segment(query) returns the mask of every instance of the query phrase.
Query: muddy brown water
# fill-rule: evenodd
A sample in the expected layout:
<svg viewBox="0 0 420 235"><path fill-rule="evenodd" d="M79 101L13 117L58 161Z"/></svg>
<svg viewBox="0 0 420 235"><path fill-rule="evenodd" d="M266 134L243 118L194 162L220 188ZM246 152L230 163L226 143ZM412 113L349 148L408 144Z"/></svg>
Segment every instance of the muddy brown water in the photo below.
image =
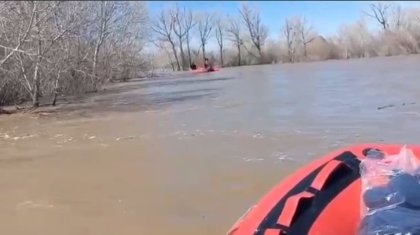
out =
<svg viewBox="0 0 420 235"><path fill-rule="evenodd" d="M219 72L206 74L181 74L145 81L135 81L111 86L101 94L62 101L58 108L37 114L19 114L0 117L0 233L11 235L75 235L96 234L104 235L125 234L224 234L242 214L282 178L318 156L340 147L363 142L418 143L420 122L420 56L337 61L289 65L270 65L225 69Z"/></svg>

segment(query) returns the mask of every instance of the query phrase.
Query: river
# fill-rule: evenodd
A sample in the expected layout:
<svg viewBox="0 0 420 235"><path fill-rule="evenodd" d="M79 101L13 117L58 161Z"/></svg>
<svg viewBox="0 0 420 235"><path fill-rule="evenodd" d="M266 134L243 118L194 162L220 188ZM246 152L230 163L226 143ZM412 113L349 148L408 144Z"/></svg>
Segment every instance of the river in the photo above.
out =
<svg viewBox="0 0 420 235"><path fill-rule="evenodd" d="M22 113L0 117L0 233L11 235L73 235L204 234L224 234L241 215L283 177L315 158L334 149L352 144L366 142L419 143L420 56L401 56L397 57L295 64L254 66L224 69L219 72L203 74L184 73L147 80L136 80L111 86L99 94L65 100L55 109L48 108L38 113Z"/></svg>

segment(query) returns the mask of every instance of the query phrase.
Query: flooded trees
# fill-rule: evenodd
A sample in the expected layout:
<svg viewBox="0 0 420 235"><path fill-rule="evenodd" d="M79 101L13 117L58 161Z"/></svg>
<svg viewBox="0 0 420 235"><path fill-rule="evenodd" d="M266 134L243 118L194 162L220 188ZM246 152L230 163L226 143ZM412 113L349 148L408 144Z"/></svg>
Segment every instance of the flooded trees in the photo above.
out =
<svg viewBox="0 0 420 235"><path fill-rule="evenodd" d="M62 5L62 2L45 2L45 4L40 4L43 2L33 2L37 9L35 15L36 22L35 25L33 35L36 39L34 41L34 50L37 56L26 56L18 53L19 61L21 66L22 74L26 82L22 84L27 86L27 88L30 92L32 100L32 105L36 107L39 106L39 100L42 91L47 89L41 89L41 84L45 85L51 82L54 86L58 86L58 82L60 74L61 66L56 67L57 63L61 65L60 56L54 60L54 50L58 51L62 49L57 43L66 37L69 32L80 26L80 22L77 22L75 12L70 11L69 5ZM23 68L29 63L33 67L33 71ZM53 74L48 74L49 70L50 69L54 70ZM54 24L49 24L50 19ZM48 81L47 79L52 79L52 81Z"/></svg>
<svg viewBox="0 0 420 235"><path fill-rule="evenodd" d="M0 105L11 104L18 104L26 100L31 100L34 107L39 106L41 97L52 97L55 105L58 95L82 93L86 91L98 90L109 78L125 76L128 70L132 71L144 69L144 66L137 66L143 62L141 58L147 18L144 3L116 2L68 2L52 1L48 2L36 1L26 2L0 2L0 25L1 29L0 38ZM121 67L127 68L125 72L120 71Z"/></svg>
<svg viewBox="0 0 420 235"><path fill-rule="evenodd" d="M31 97L33 106L39 106L39 98L42 92L41 87L47 80L49 76L45 76L48 66L57 62L49 58L53 55L49 53L56 49L55 44L65 36L72 28L75 23L74 16L67 21L58 18L56 13L62 9L61 2L22 2L17 4L3 5L4 9L10 10L11 14L7 15L3 25L9 24L8 31L4 31L9 35L4 35L12 41L12 37L15 36L18 42L16 47L11 49L3 59L1 64L4 70L11 75L13 74L16 80L20 81L20 85L26 90L27 96ZM13 22L8 20L14 20L19 21L20 18L25 18L29 18L26 28L22 37L20 33L14 34ZM12 64L4 65L8 60ZM1 46L7 50L8 46Z"/></svg>
<svg viewBox="0 0 420 235"><path fill-rule="evenodd" d="M11 104L20 104L25 101L30 101L36 108L46 96L55 104L60 95L68 95L100 90L103 85L110 81L123 81L139 75L154 63L179 71L188 69L192 62L212 55L214 50L220 57L219 61L221 66L255 64L281 61L295 62L333 58L355 58L419 53L420 44L420 26L419 7L403 7L396 3L380 2L366 5L365 15L375 22L377 29L370 29L363 19L340 28L336 35L330 37L318 35L315 28L305 16L289 17L282 23L282 38L267 41L268 30L263 21L259 11L244 4L230 17L212 17L213 13L209 11L199 13L182 6L178 3L168 9L164 8L148 22L148 12L144 2L129 2L107 1L90 2L30 1L2 1L0 7L0 105ZM159 54L159 60L155 58L145 57L144 48L154 44L161 53L150 50L149 55Z"/></svg>

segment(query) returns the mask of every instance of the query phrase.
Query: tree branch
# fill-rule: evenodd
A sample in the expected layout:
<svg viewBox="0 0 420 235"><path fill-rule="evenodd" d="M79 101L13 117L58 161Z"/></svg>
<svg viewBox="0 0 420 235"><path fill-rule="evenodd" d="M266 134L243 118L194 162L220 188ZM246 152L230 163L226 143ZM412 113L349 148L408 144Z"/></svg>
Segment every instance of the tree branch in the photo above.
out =
<svg viewBox="0 0 420 235"><path fill-rule="evenodd" d="M37 4L35 3L33 3L33 7L31 16L29 24L24 34L23 38L20 39L17 46L0 62L0 67L2 67L5 62L17 51L19 50L21 46L28 36L30 31L32 28L33 22L34 20L37 7Z"/></svg>

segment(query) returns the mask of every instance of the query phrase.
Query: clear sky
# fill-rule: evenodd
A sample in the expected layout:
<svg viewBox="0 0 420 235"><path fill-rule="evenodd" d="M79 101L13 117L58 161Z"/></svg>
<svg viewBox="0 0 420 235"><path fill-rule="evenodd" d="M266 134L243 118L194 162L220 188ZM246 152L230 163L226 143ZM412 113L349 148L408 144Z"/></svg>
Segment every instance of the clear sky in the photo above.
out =
<svg viewBox="0 0 420 235"><path fill-rule="evenodd" d="M360 18L363 10L368 8L369 1L252 1L247 3L260 10L263 23L269 28L270 38L276 39L279 37L284 19L290 16L299 15L304 15L313 25L318 33L325 36L331 36L335 34L340 25L354 22ZM238 15L238 8L242 2L239 1L176 1L180 6L185 6L189 9L203 11L216 12L229 15ZM175 1L150 1L148 4L150 13L152 17L163 7L169 7L174 5ZM398 2L402 7L409 6L420 6L419 2ZM375 27L375 21L368 21L370 27Z"/></svg>

